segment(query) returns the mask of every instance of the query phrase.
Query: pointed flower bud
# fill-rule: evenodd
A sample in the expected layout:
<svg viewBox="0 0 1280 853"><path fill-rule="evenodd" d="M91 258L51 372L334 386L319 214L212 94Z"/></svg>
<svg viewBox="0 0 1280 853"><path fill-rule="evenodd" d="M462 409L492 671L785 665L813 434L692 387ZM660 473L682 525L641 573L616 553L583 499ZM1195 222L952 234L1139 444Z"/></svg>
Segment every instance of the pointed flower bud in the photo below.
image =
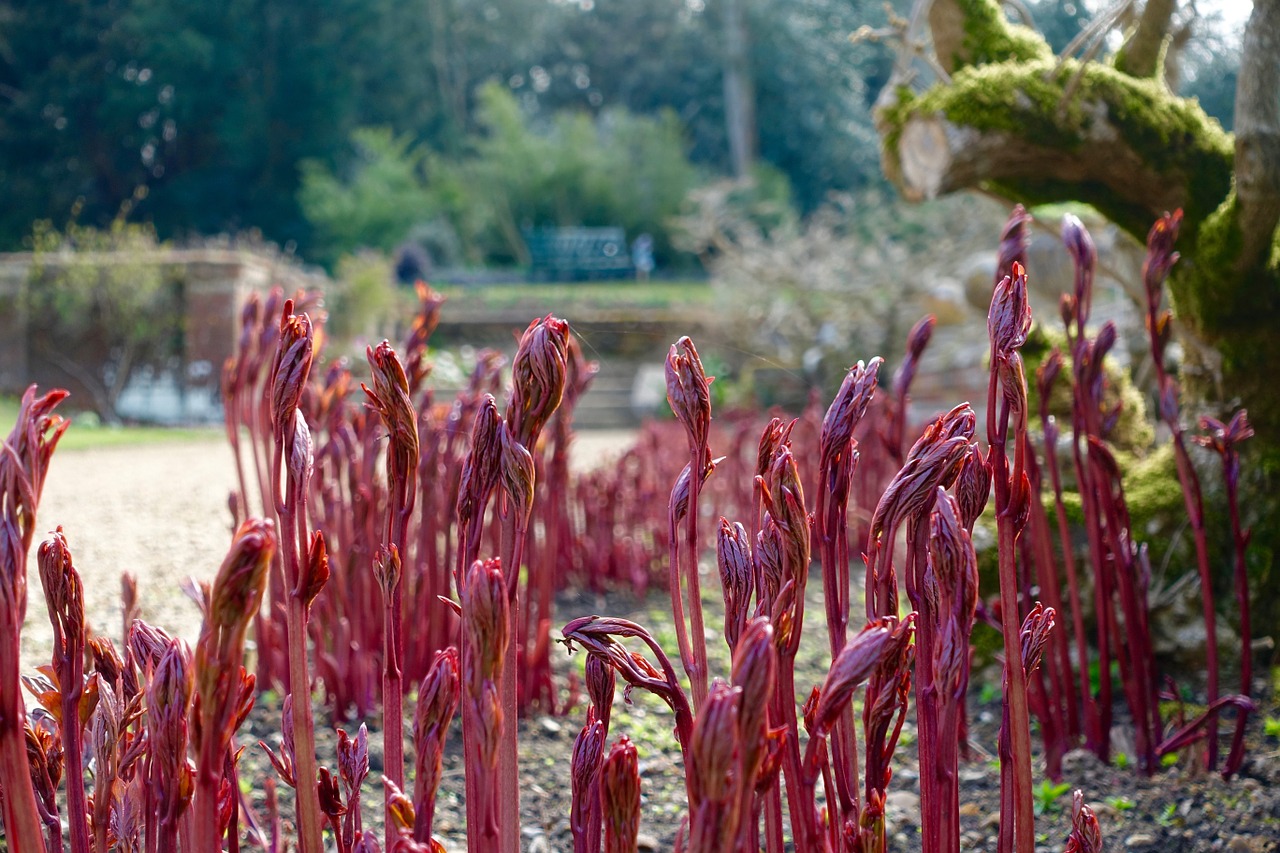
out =
<svg viewBox="0 0 1280 853"><path fill-rule="evenodd" d="M908 393L917 371L919 362L936 326L936 316L928 315L915 324L908 334L906 351L903 360L893 378L893 390L899 406L905 405Z"/></svg>
<svg viewBox="0 0 1280 853"><path fill-rule="evenodd" d="M616 688L616 681L614 670L599 657L589 656L585 665L585 682L591 702L597 716L607 727L609 722Z"/></svg>
<svg viewBox="0 0 1280 853"><path fill-rule="evenodd" d="M368 735L366 726L362 723L353 739L343 730L338 728L338 754L339 775L350 802L354 803L358 801L357 793L364 779L368 776L369 768Z"/></svg>
<svg viewBox="0 0 1280 853"><path fill-rule="evenodd" d="M687 769L688 777L690 822L689 829L689 853L713 853L724 848L724 840L735 836L737 830L739 793L737 787L745 782L738 773L740 745L738 721L741 689L716 680L699 712L694 728Z"/></svg>
<svg viewBox="0 0 1280 853"><path fill-rule="evenodd" d="M774 628L766 617L756 617L746 625L735 647L732 665L732 683L742 690L742 706L739 718L744 740L744 749L751 755L754 743L765 736L768 704L773 693L777 675L778 660L773 638ZM763 741L755 745L763 749Z"/></svg>
<svg viewBox="0 0 1280 853"><path fill-rule="evenodd" d="M754 574L748 534L740 523L731 523L722 516L717 536L717 562L720 573L725 609L725 638L730 649L735 648L741 631L747 620L753 588Z"/></svg>
<svg viewBox="0 0 1280 853"><path fill-rule="evenodd" d="M1004 278L996 285L988 316L988 330L994 353L1002 356L1017 350L1025 343L1031 322L1031 310L1027 295L1026 274L1021 264L1015 263L1012 268L1012 275Z"/></svg>
<svg viewBox="0 0 1280 853"><path fill-rule="evenodd" d="M347 812L347 808L343 805L338 778L332 775L328 768L322 766L319 770L318 793L321 812L332 820L340 817Z"/></svg>
<svg viewBox="0 0 1280 853"><path fill-rule="evenodd" d="M1044 359L1036 370L1037 392L1039 396L1042 410L1047 410L1047 405L1052 393L1053 386L1062 369L1064 362L1063 355L1056 345Z"/></svg>
<svg viewBox="0 0 1280 853"><path fill-rule="evenodd" d="M964 528L971 531L984 510L989 499L991 483L991 467L979 449L978 443L975 441L970 444L962 462L956 481L956 496L961 522Z"/></svg>
<svg viewBox="0 0 1280 853"><path fill-rule="evenodd" d="M265 587L267 575L276 546L276 540L273 521L260 519L249 519L240 525L215 579L211 592L210 620L215 631L228 631L243 638L243 633L257 612Z"/></svg>
<svg viewBox="0 0 1280 853"><path fill-rule="evenodd" d="M393 492L401 493L403 503L399 509L412 504L412 495L416 486L416 473L419 457L419 438L416 413L410 398L408 381L402 364L388 341L383 340L376 349L368 347L366 353L372 371L373 389L361 384L370 408L378 412L389 435L389 442L386 457L388 483Z"/></svg>
<svg viewBox="0 0 1280 853"><path fill-rule="evenodd" d="M884 360L876 356L867 365L860 361L848 371L839 390L824 416L820 441L822 470L832 472L837 468L836 460L847 452L858 423L865 414L877 387L878 371ZM927 333L919 346L923 347L928 338ZM913 337L919 333L913 330Z"/></svg>
<svg viewBox="0 0 1280 853"><path fill-rule="evenodd" d="M865 682L888 660L900 651L897 645L909 642L913 628L911 620L900 625L896 617L887 616L867 625L843 647L831 665L820 691L818 702L814 709L812 737L825 737L851 701L855 690Z"/></svg>
<svg viewBox="0 0 1280 853"><path fill-rule="evenodd" d="M684 428L691 453L706 447L711 419L710 384L712 379L706 376L703 366L692 340L683 336L669 349L665 369L668 402L673 412Z"/></svg>
<svg viewBox="0 0 1280 853"><path fill-rule="evenodd" d="M533 321L522 336L512 363L512 398L507 410L506 425L520 443L526 447L534 446L541 431L561 402L566 379L567 342L569 330L567 321L548 315Z"/></svg>
<svg viewBox="0 0 1280 853"><path fill-rule="evenodd" d="M570 824L574 839L575 850L598 850L600 825L593 817L599 798L599 773L603 759L607 727L602 721L595 719L593 710L589 709L586 723L575 740L572 753L570 770L571 786L571 805Z"/></svg>
<svg viewBox="0 0 1280 853"><path fill-rule="evenodd" d="M519 518L528 519L534 504L536 474L534 461L528 449L514 439L510 431L503 429L501 435L500 479L504 492L519 514Z"/></svg>
<svg viewBox="0 0 1280 853"><path fill-rule="evenodd" d="M640 778L636 748L627 737L623 735L613 746L602 768L600 782L604 829L604 853L635 853L640 821Z"/></svg>
<svg viewBox="0 0 1280 853"><path fill-rule="evenodd" d="M470 537L478 547L479 528L490 496L499 478L504 426L498 416L496 404L492 396L485 394L481 401L473 422L470 451L464 463L460 477L456 508L461 538L465 543Z"/></svg>
<svg viewBox="0 0 1280 853"><path fill-rule="evenodd" d="M1026 253L1030 238L1028 225L1033 219L1019 203L1013 209L1002 230L999 245L994 280L998 282L1003 278L1012 275L1013 263L1026 264Z"/></svg>
<svg viewBox="0 0 1280 853"><path fill-rule="evenodd" d="M1182 210L1178 209L1172 214L1165 214L1153 224L1147 239L1147 254L1143 264L1142 275L1150 308L1154 311L1160 304L1163 284L1173 266L1180 257L1173 248L1178 236L1183 216Z"/></svg>
<svg viewBox="0 0 1280 853"><path fill-rule="evenodd" d="M445 741L450 724L459 706L461 690L458 652L451 647L437 652L418 692L418 702L414 720L413 737L416 752L414 800L414 807L417 817L414 832L415 841L424 842L429 841L436 805L436 798L441 777Z"/></svg>
<svg viewBox="0 0 1280 853"><path fill-rule="evenodd" d="M1103 844L1101 830L1097 819L1092 809L1084 803L1083 791L1077 790L1073 793L1072 828L1063 853L1103 853Z"/></svg>
<svg viewBox="0 0 1280 853"><path fill-rule="evenodd" d="M1091 308L1092 286L1097 257L1097 252L1093 241L1083 223L1072 214L1066 214L1063 219L1062 232L1062 241L1073 259L1075 266L1074 308L1081 324L1087 322Z"/></svg>
<svg viewBox="0 0 1280 853"><path fill-rule="evenodd" d="M402 573L401 568L401 561L397 545L379 547L373 563L373 572L385 599L389 601L400 582Z"/></svg>
<svg viewBox="0 0 1280 853"><path fill-rule="evenodd" d="M303 566L296 593L305 606L309 607L326 585L330 577L329 559L323 535L319 530L312 533L311 543L307 553L307 563Z"/></svg>
<svg viewBox="0 0 1280 853"><path fill-rule="evenodd" d="M314 331L311 321L307 314L293 314L294 304L292 300L286 300L282 311L278 343L270 374L271 404L272 417L277 438L293 433L295 415L308 379L313 357Z"/></svg>
<svg viewBox="0 0 1280 853"><path fill-rule="evenodd" d="M795 421L786 422L774 417L762 432L757 454L756 477L763 477L767 474L775 456L779 449L790 442L790 435L795 425Z"/></svg>
<svg viewBox="0 0 1280 853"><path fill-rule="evenodd" d="M508 598L500 560L474 561L460 590L462 612L462 629L466 638L467 660L464 660L464 677L473 696L479 693L483 682L487 680L497 683L501 677L503 661L509 638Z"/></svg>
<svg viewBox="0 0 1280 853"><path fill-rule="evenodd" d="M1052 608L1044 608L1039 601L1037 602L1024 620L1020 632L1020 637L1024 671L1028 677L1034 673L1039 666L1052 629L1055 623L1056 611Z"/></svg>

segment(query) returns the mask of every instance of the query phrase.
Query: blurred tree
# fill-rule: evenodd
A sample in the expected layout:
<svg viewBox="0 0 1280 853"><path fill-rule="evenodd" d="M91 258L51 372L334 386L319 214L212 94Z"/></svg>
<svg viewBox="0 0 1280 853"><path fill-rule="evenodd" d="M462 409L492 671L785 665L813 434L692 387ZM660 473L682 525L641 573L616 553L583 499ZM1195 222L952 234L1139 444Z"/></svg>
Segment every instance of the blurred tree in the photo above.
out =
<svg viewBox="0 0 1280 853"><path fill-rule="evenodd" d="M884 19L883 3L863 0L737 0L745 21L754 139L745 146L787 174L802 210L813 210L829 193L880 181L870 106L892 63L888 53L875 45L850 43L848 36L862 23ZM569 106L597 110L615 104L640 113L672 108L688 128L692 158L729 174L734 168L727 128L724 71L725 3L682 0L597 0L591 3L566 4L544 57L528 70L508 78L512 89L547 112Z"/></svg>
<svg viewBox="0 0 1280 853"><path fill-rule="evenodd" d="M35 222L31 239L33 257L26 297L26 314L34 319L31 340L34 357L61 370L77 386L85 388L98 415L106 422L118 422L117 402L135 373L144 366L160 369L172 368L181 350L181 307L176 271L167 269L159 250L163 248L151 227L126 223L119 217L105 230L73 225L61 233L46 221Z"/></svg>

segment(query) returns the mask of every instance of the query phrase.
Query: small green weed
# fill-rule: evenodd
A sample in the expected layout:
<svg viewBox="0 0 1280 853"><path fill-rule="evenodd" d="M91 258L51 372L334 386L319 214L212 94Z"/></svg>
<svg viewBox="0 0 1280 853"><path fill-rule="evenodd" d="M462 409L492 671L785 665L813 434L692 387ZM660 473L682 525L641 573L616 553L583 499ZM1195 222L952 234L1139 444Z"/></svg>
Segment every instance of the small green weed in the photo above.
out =
<svg viewBox="0 0 1280 853"><path fill-rule="evenodd" d="M1049 780L1045 780L1034 789L1035 805L1035 813L1039 815L1058 812L1059 808L1057 801L1071 789L1070 784L1064 783L1056 784Z"/></svg>

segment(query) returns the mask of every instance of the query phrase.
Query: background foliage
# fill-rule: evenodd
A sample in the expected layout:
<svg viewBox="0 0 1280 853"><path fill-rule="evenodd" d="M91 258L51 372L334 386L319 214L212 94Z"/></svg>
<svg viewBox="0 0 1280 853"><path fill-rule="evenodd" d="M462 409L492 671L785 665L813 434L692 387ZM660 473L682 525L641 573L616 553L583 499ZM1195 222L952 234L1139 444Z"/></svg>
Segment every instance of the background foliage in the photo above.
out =
<svg viewBox="0 0 1280 853"><path fill-rule="evenodd" d="M129 217L153 223L161 240L252 230L329 266L361 246L385 250L412 236L447 262L508 262L520 259L519 225L618 224L655 233L660 254L671 251L663 223L684 188L729 170L723 85L722 0L233 0L70 0L58 3L0 0L0 181L7 198L0 215L0 248L19 248L37 219L105 226L134 198ZM847 39L860 25L882 26L888 18L881 0L741 0L747 19L759 158L785 175L800 214L816 211L830 193L880 186L878 145L870 120L870 105L891 69L886 47ZM1201 20L1180 55L1182 87L1229 124L1234 77L1229 35ZM1029 9L1054 44L1069 38L1095 10L1087 4L1041 0Z"/></svg>

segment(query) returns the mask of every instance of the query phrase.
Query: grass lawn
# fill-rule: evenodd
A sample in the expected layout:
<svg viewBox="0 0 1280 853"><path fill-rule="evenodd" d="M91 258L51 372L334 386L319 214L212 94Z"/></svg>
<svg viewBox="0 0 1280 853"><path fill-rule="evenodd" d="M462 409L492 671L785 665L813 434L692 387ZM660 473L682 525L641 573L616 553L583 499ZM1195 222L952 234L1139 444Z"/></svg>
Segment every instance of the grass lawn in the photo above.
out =
<svg viewBox="0 0 1280 853"><path fill-rule="evenodd" d="M712 291L708 283L702 280L683 280L648 282L620 281L569 283L524 283L477 285L432 285L458 307L470 309L539 309L543 306L565 306L571 308L635 308L658 309L709 305L712 298Z"/></svg>
<svg viewBox="0 0 1280 853"><path fill-rule="evenodd" d="M73 422L58 444L59 451L88 449L181 441L204 441L221 439L224 431L218 427L113 426L100 424L96 416L87 413L61 412ZM7 438L15 423L19 409L19 398L0 395L0 439Z"/></svg>

